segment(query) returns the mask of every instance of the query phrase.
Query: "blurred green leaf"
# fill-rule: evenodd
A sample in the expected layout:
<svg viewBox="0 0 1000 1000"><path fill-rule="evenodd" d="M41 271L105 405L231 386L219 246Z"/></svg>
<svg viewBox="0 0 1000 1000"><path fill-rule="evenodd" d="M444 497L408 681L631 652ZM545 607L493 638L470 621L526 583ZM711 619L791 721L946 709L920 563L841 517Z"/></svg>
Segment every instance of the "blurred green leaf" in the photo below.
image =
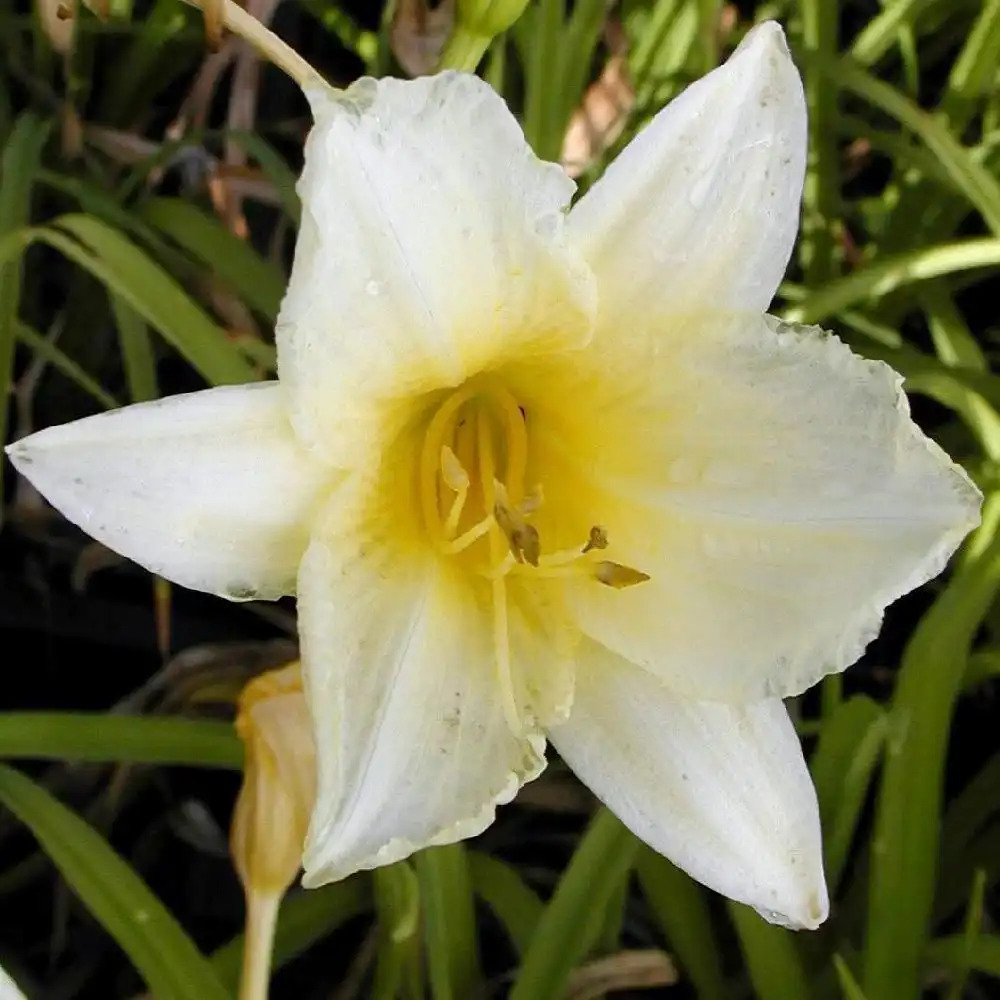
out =
<svg viewBox="0 0 1000 1000"><path fill-rule="evenodd" d="M112 293L109 297L117 328L126 382L132 402L140 402L154 399L159 396L155 355L147 325L133 307L119 295Z"/></svg>
<svg viewBox="0 0 1000 1000"><path fill-rule="evenodd" d="M28 112L17 119L0 156L0 239L20 229L29 221L32 189L39 167L42 151L50 130L50 124ZM0 261L0 441L7 441L7 398L12 384L15 343L21 294L22 256L24 246L14 245L14 253ZM0 491L2 484L4 462L0 462Z"/></svg>
<svg viewBox="0 0 1000 1000"><path fill-rule="evenodd" d="M424 996L420 957L420 921L421 903L419 882L409 861L402 861L375 870L373 875L375 902L379 925L379 946L371 1000L394 1000L397 996L407 1000L421 1000Z"/></svg>
<svg viewBox="0 0 1000 1000"><path fill-rule="evenodd" d="M425 849L416 855L415 862L424 922L425 950L434 1000L459 1000L476 995L482 985L476 930L476 918L472 884L465 846L459 843Z"/></svg>
<svg viewBox="0 0 1000 1000"><path fill-rule="evenodd" d="M524 954L533 939L544 909L544 904L537 894L527 885L515 868L483 852L469 851L468 859L474 891L491 910L503 926L519 954Z"/></svg>
<svg viewBox="0 0 1000 1000"><path fill-rule="evenodd" d="M921 248L876 261L843 278L830 282L785 311L783 316L788 322L818 323L832 315L866 300L874 300L916 283L940 276L977 268L1000 265L1000 239L982 238L961 241Z"/></svg>
<svg viewBox="0 0 1000 1000"><path fill-rule="evenodd" d="M243 759L242 745L231 724L217 721L167 717L131 716L101 713L53 712L0 712L0 756L10 758L84 761L96 763L132 763L213 767L241 770Z"/></svg>
<svg viewBox="0 0 1000 1000"><path fill-rule="evenodd" d="M808 107L809 138L807 168L803 197L802 235L799 246L807 285L813 287L828 280L836 274L838 269L835 251L837 243L837 223L840 212L839 170L837 140L838 121L837 91L821 73L818 61L833 59L836 54L839 10L837 5L826 0L800 0L803 52L802 68Z"/></svg>
<svg viewBox="0 0 1000 1000"><path fill-rule="evenodd" d="M961 1000L965 993L965 987L972 964L972 956L983 922L983 911L986 879L984 871L980 869L976 872L966 912L963 940L962 961L957 965L952 967L952 983L947 995L948 1000Z"/></svg>
<svg viewBox="0 0 1000 1000"><path fill-rule="evenodd" d="M710 914L702 891L693 880L669 861L642 844L636 858L636 870L642 891L667 942L686 976L690 979L700 1000L726 1000L728 994L721 970L720 951L713 932Z"/></svg>
<svg viewBox="0 0 1000 1000"><path fill-rule="evenodd" d="M890 715L890 733L878 804L870 880L867 941L863 987L869 1000L886 1000L919 995L920 964L929 929L937 863L943 772L952 710L961 685L973 636L1000 588L1000 495L991 495L984 508L982 525L969 542L965 561L918 626L905 651Z"/></svg>
<svg viewBox="0 0 1000 1000"><path fill-rule="evenodd" d="M597 940L604 925L606 911L622 881L627 880L638 848L638 842L613 814L602 808L592 821L577 848L539 922L536 934L525 955L508 1000L549 1000L562 995L572 971L586 956Z"/></svg>
<svg viewBox="0 0 1000 1000"><path fill-rule="evenodd" d="M75 361L65 353L53 342L35 330L20 321L15 321L15 330L17 339L36 355L50 364L92 397L102 406L109 409L115 408L120 405L119 401L110 394Z"/></svg>
<svg viewBox="0 0 1000 1000"><path fill-rule="evenodd" d="M55 799L47 791L16 770L0 764L0 801L29 828L72 889L129 957L158 1000L232 1000L211 967L177 923L131 867L107 843L90 825Z"/></svg>
<svg viewBox="0 0 1000 1000"><path fill-rule="evenodd" d="M860 986L857 982L850 968L840 954L834 954L833 963L845 1000L867 1000Z"/></svg>
<svg viewBox="0 0 1000 1000"><path fill-rule="evenodd" d="M225 331L213 322L183 291L170 276L134 244L99 220L85 215L60 216L52 226L19 231L0 243L0 261L7 260L34 239L49 244L92 274L148 321L178 350L207 381L213 384L240 383L254 380L257 374L237 347L229 341Z"/></svg>
<svg viewBox="0 0 1000 1000"><path fill-rule="evenodd" d="M971 946L964 933L932 941L926 951L926 962L929 967L943 967L950 970L957 969L967 965L970 969L982 972L995 977L1000 977L1000 935L980 935L972 939Z"/></svg>
<svg viewBox="0 0 1000 1000"><path fill-rule="evenodd" d="M739 939L740 945L754 991L759 1000L801 1000L811 995L810 985L798 951L793 933L767 922L748 906L730 901L728 909Z"/></svg>
<svg viewBox="0 0 1000 1000"><path fill-rule="evenodd" d="M256 160L263 174L274 186L284 211L291 222L298 228L301 218L301 203L297 193L297 175L275 149L257 133L234 130L226 132L226 137L240 145Z"/></svg>
<svg viewBox="0 0 1000 1000"><path fill-rule="evenodd" d="M960 133L968 123L976 107L995 85L997 65L1000 61L1000 0L984 0L980 13L968 34L966 42L952 66L947 87L940 102L939 109L941 114L954 131Z"/></svg>
<svg viewBox="0 0 1000 1000"><path fill-rule="evenodd" d="M1000 235L1000 181L962 145L946 125L915 104L896 88L876 78L848 59L833 60L817 59L817 66L832 82L846 89L881 109L916 134L935 155L941 165L970 203L978 209L994 235Z"/></svg>
<svg viewBox="0 0 1000 1000"><path fill-rule="evenodd" d="M870 66L884 56L898 39L901 27L911 23L925 10L941 0L897 0L895 2L884 4L882 10L868 21L853 41L851 48L851 56L861 65Z"/></svg>
<svg viewBox="0 0 1000 1000"><path fill-rule="evenodd" d="M824 720L818 745L810 760L810 767L817 793L824 836L824 865L831 890L835 890L845 866L857 823L888 733L888 715L882 708L866 696L856 696L839 705L830 717Z"/></svg>
<svg viewBox="0 0 1000 1000"><path fill-rule="evenodd" d="M285 276L272 264L260 257L250 244L234 235L215 217L183 199L175 198L152 198L142 204L141 215L150 224L169 236L192 256L229 284L246 303L274 323L285 288Z"/></svg>

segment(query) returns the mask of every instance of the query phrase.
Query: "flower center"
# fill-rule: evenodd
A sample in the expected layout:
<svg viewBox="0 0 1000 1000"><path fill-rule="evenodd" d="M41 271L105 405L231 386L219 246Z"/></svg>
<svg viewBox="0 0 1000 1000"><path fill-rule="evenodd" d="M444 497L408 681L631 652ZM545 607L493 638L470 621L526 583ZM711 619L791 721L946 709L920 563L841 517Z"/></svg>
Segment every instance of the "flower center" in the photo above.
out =
<svg viewBox="0 0 1000 1000"><path fill-rule="evenodd" d="M442 401L428 423L421 450L419 470L419 497L424 527L433 545L443 554L465 560L470 570L490 582L496 667L508 723L515 732L523 729L511 668L506 577L512 574L548 577L583 575L617 590L643 582L649 577L640 571L597 557L598 552L609 547L606 530L595 524L577 547L544 553L541 536L530 520L542 503L541 485L524 490L530 452L525 412L504 384L494 379L485 377L469 380Z"/></svg>

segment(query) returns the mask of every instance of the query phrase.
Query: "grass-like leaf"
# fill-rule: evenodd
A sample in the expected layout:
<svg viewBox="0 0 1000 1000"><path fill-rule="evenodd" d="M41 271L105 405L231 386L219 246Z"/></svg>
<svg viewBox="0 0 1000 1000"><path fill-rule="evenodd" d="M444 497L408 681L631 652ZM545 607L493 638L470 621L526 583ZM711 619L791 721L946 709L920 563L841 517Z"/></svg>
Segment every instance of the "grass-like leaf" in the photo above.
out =
<svg viewBox="0 0 1000 1000"><path fill-rule="evenodd" d="M922 955L929 932L937 864L944 765L953 705L960 691L972 638L1000 588L1000 495L992 495L984 508L983 524L968 546L967 560L920 623L907 648L891 710L889 742L878 807L869 894L868 930L863 987L869 1000L888 1000L919 995Z"/></svg>
<svg viewBox="0 0 1000 1000"><path fill-rule="evenodd" d="M639 843L613 814L603 808L591 823L574 854L540 920L535 937L525 955L509 1000L548 1000L562 995L574 967L582 961L597 940L604 926L606 909L615 896L622 881L628 878Z"/></svg>
<svg viewBox="0 0 1000 1000"><path fill-rule="evenodd" d="M158 1000L232 1000L210 964L133 869L107 843L88 823L52 797L50 793L16 770L0 764L0 802L30 829L68 884L129 957Z"/></svg>
<svg viewBox="0 0 1000 1000"><path fill-rule="evenodd" d="M71 760L98 763L132 763L215 767L240 770L243 760L242 745L230 724L222 722L181 718L118 715L102 713L40 712L2 712L0 716L0 757L45 760Z"/></svg>

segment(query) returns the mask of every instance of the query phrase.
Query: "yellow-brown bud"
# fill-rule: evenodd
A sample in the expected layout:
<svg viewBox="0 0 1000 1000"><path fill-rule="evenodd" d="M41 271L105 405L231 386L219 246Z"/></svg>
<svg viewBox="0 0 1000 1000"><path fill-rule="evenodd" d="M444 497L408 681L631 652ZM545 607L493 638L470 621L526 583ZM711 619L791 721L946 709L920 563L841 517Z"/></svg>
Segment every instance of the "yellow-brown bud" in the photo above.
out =
<svg viewBox="0 0 1000 1000"><path fill-rule="evenodd" d="M315 748L298 663L260 676L248 683L239 698L236 728L245 746L244 780L238 796L231 827L230 846L234 864L247 892L282 894L293 881L300 867L302 850L315 797L316 779Z"/></svg>

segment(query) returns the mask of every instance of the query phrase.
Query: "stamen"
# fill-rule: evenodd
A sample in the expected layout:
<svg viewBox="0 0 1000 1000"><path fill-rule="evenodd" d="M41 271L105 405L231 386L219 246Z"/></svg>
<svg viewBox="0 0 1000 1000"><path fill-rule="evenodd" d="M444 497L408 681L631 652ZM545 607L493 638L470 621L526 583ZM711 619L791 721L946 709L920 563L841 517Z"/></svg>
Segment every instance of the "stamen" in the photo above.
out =
<svg viewBox="0 0 1000 1000"><path fill-rule="evenodd" d="M512 733L521 733L523 726L516 695L510 655L508 609L505 577L501 576L493 580L491 589L493 608L493 636L497 675L501 692L501 703L506 721ZM488 509L495 509L497 502L495 467L491 430L485 414L480 413L477 428L479 462L482 490ZM500 530L494 517L488 533L492 565L499 563L503 556L503 543Z"/></svg>
<svg viewBox="0 0 1000 1000"><path fill-rule="evenodd" d="M496 523L505 536L512 554L518 562L526 562L533 566L538 566L540 555L540 539L537 529L528 523L520 511L511 504L503 483L495 481L494 486L495 501L493 510Z"/></svg>
<svg viewBox="0 0 1000 1000"><path fill-rule="evenodd" d="M445 545L442 550L446 554L457 554L465 550L480 538L487 534L495 524L493 516L488 516Z"/></svg>
<svg viewBox="0 0 1000 1000"><path fill-rule="evenodd" d="M593 525L584 544L543 555L539 531L529 520L542 504L541 486L526 495L523 488L528 462L526 416L514 397L489 375L472 379L444 399L429 421L418 459L418 501L429 539L440 553L451 556L465 552L485 538L487 542L467 557L470 571L489 581L494 664L504 718L513 733L521 734L526 723L522 713L523 680L511 658L510 613L507 576L511 574L534 578L585 577L618 590L647 581L649 575L615 562L597 560L589 554L609 548L608 532L603 526Z"/></svg>
<svg viewBox="0 0 1000 1000"><path fill-rule="evenodd" d="M541 565L552 567L566 565L576 561L592 550L607 548L609 543L606 530L599 526L593 526L590 530L588 540L581 548L565 549L542 558Z"/></svg>

